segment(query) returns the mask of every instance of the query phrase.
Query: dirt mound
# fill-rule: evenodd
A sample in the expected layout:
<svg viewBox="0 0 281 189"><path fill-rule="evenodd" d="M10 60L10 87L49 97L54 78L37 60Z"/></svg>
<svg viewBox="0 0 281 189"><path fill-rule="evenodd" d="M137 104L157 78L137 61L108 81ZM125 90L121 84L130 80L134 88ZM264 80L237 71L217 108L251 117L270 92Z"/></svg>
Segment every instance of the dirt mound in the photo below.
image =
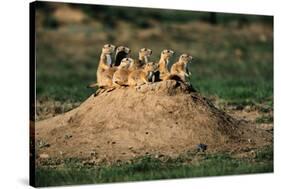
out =
<svg viewBox="0 0 281 189"><path fill-rule="evenodd" d="M67 113L45 120L36 123L37 159L56 158L85 158L92 159L95 163L106 162L113 162L121 160L127 160L132 158L149 154L165 155L174 157L188 150L195 149L197 144L203 143L208 145L207 151L233 151L238 150L242 147L258 147L271 143L271 135L265 131L238 121L218 109L205 98L194 92L190 92L188 87L175 81L164 81L156 83L144 85L138 88L122 88L107 92L102 93L97 96L93 95L78 107Z"/></svg>

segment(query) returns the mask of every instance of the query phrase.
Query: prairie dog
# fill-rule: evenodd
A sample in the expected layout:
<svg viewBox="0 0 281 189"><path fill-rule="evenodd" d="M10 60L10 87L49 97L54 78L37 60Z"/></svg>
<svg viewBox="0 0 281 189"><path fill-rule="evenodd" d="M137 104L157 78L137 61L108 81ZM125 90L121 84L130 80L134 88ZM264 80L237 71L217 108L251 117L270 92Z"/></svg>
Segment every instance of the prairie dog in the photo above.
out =
<svg viewBox="0 0 281 189"><path fill-rule="evenodd" d="M134 63L132 67L132 69L138 69L143 68L144 65L150 61L148 60L152 53L152 50L147 48L142 48L141 50L140 48L139 55L138 59L134 61Z"/></svg>
<svg viewBox="0 0 281 189"><path fill-rule="evenodd" d="M180 77L182 81L187 82L187 81L186 77L187 79L191 74L188 69L188 65L192 59L193 57L191 55L187 54L182 54L177 62L172 65L171 70L171 75L176 75Z"/></svg>
<svg viewBox="0 0 281 189"><path fill-rule="evenodd" d="M112 61L112 57L111 57L115 50L115 46L111 44L107 44L103 46L102 50L98 67L97 72L97 85L100 86L107 86L108 80L107 78L111 76L112 79L112 71L114 74L114 70L115 69L111 68L113 62ZM104 81L105 80L107 81Z"/></svg>
<svg viewBox="0 0 281 189"><path fill-rule="evenodd" d="M149 78L152 73L156 70L157 70L159 66L158 63L152 62L150 62L145 64L143 69L140 69L134 70L129 74L128 81L129 86L133 86L145 84L149 82Z"/></svg>
<svg viewBox="0 0 281 189"><path fill-rule="evenodd" d="M113 76L113 85L116 86L127 86L128 84L128 76L130 72L129 68L133 62L134 60L131 58L123 58L121 62Z"/></svg>
<svg viewBox="0 0 281 189"><path fill-rule="evenodd" d="M119 66L121 62L124 58L129 58L130 56L130 52L131 52L130 48L124 46L120 46L118 47L117 47L115 55L115 60L113 65L115 66Z"/></svg>
<svg viewBox="0 0 281 189"><path fill-rule="evenodd" d="M161 54L159 62L159 69L160 75L160 79L162 79L167 75L169 74L168 66L170 58L174 55L174 51L166 49L162 51Z"/></svg>

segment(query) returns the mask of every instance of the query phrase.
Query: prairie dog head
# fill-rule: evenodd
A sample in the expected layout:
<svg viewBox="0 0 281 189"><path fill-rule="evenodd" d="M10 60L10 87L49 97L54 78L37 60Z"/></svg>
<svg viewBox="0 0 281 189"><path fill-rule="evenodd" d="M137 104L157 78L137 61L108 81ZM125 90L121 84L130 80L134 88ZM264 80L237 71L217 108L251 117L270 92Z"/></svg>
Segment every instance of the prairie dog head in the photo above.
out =
<svg viewBox="0 0 281 189"><path fill-rule="evenodd" d="M146 64L145 65L144 70L149 72L153 72L157 70L158 70L159 66L159 64L155 62L150 62Z"/></svg>
<svg viewBox="0 0 281 189"><path fill-rule="evenodd" d="M118 48L117 46L116 53L117 54L122 51L128 54L130 54L131 51L130 48L123 46L119 46Z"/></svg>
<svg viewBox="0 0 281 189"><path fill-rule="evenodd" d="M172 50L166 49L162 51L161 54L161 59L165 59L165 60L170 58L174 55L174 51Z"/></svg>
<svg viewBox="0 0 281 189"><path fill-rule="evenodd" d="M139 55L141 58L147 57L150 57L152 53L152 50L147 48L142 48L141 50L140 48Z"/></svg>
<svg viewBox="0 0 281 189"><path fill-rule="evenodd" d="M135 62L134 61L132 58L123 58L119 66L118 67L119 69L123 68L121 69L128 69L130 66L131 65Z"/></svg>
<svg viewBox="0 0 281 189"><path fill-rule="evenodd" d="M111 54L115 51L116 47L114 45L110 44L105 44L102 49L102 53L105 54Z"/></svg>
<svg viewBox="0 0 281 189"><path fill-rule="evenodd" d="M185 64L191 63L190 62L193 58L191 55L187 54L182 54L179 59L179 62L181 62Z"/></svg>

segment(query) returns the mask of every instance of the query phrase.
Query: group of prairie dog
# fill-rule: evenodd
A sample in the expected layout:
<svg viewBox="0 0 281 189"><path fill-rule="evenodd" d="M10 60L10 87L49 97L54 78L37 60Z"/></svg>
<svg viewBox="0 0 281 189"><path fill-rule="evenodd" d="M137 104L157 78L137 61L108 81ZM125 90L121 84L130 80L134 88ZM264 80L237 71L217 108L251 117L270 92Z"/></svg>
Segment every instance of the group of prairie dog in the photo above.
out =
<svg viewBox="0 0 281 189"><path fill-rule="evenodd" d="M93 87L97 86L101 88L106 88L122 86L136 86L152 82L164 80L177 80L183 82L187 82L187 78L192 74L188 70L188 64L192 61L192 56L188 54L184 54L180 55L178 61L174 63L169 72L168 66L170 63L170 58L174 55L174 51L166 49L161 52L160 60L157 62L153 62L149 61L152 51L151 49L145 48L140 49L138 59L134 59L130 57L131 50L127 47L121 46L117 47L111 44L107 44L103 46L97 71L97 83L89 85L89 87ZM116 55L113 62L113 57L114 53Z"/></svg>

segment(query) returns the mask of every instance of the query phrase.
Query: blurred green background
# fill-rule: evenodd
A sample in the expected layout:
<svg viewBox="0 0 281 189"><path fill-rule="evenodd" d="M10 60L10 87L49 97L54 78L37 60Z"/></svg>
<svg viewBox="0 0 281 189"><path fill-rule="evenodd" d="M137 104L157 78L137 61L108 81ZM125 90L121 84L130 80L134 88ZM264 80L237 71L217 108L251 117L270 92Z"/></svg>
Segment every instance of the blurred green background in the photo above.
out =
<svg viewBox="0 0 281 189"><path fill-rule="evenodd" d="M257 106L273 110L273 16L265 16L217 13L136 8L109 6L88 5L42 2L37 2L36 15L36 69L37 119L43 119L69 110L77 106L91 95L95 90L85 88L88 84L96 80L96 73L101 47L107 43L127 46L132 49L132 56L136 57L139 49L144 47L153 49L152 60L157 61L162 49L172 49L177 53L171 61L176 61L181 53L191 53L195 58L190 68L192 73L192 84L205 96L228 105L245 106Z"/></svg>

